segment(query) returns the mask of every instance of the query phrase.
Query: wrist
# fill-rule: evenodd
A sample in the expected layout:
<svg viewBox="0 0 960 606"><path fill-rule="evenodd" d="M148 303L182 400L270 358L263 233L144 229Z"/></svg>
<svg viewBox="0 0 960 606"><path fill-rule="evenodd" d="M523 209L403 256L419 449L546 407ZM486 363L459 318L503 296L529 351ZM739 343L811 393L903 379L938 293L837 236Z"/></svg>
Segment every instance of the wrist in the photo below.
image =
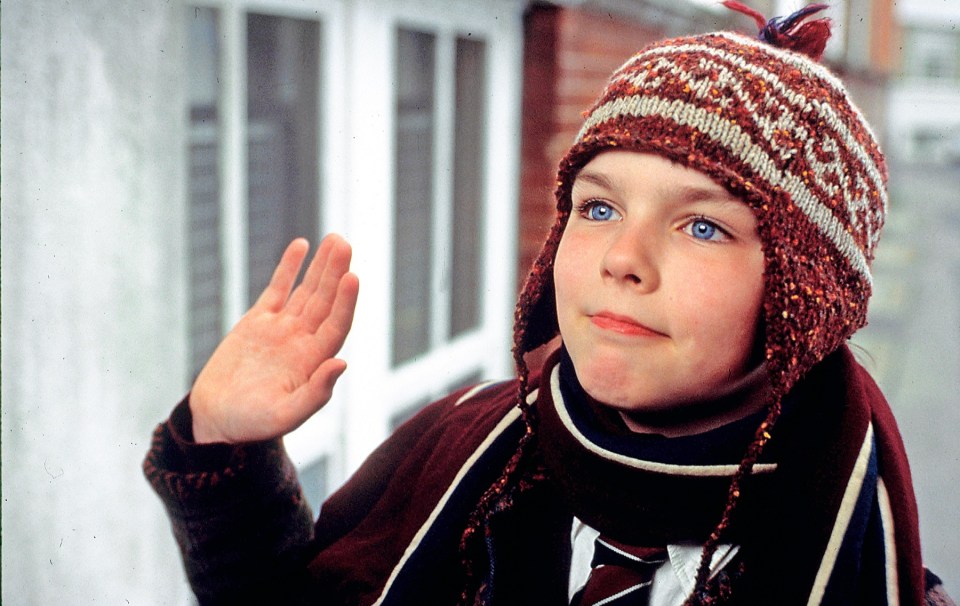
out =
<svg viewBox="0 0 960 606"><path fill-rule="evenodd" d="M205 408L196 404L195 394L191 393L188 399L188 405L191 415L191 422L190 426L192 433L191 440L197 444L224 443L230 443L229 439L220 432L216 427L211 425L201 411Z"/></svg>

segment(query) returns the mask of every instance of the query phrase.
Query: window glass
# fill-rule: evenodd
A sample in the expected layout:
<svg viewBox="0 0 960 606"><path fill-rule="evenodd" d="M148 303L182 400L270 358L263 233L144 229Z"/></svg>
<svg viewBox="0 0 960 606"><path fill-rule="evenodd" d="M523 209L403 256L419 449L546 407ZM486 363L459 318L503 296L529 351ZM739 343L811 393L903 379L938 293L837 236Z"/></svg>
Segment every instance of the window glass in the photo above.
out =
<svg viewBox="0 0 960 606"><path fill-rule="evenodd" d="M252 303L265 286L286 244L297 235L315 239L319 231L319 53L321 33L319 22L249 13L246 18L247 182L247 292L238 292ZM189 110L188 171L190 364L191 373L195 376L222 337L227 289L241 288L237 285L224 284L224 229L236 235L243 225L224 225L222 169L225 155L220 105L237 99L224 99L221 87L221 71L238 67L221 65L219 13L214 9L190 7L187 12L187 58L186 73Z"/></svg>
<svg viewBox="0 0 960 606"><path fill-rule="evenodd" d="M220 51L218 13L213 9L190 8L187 15L187 91L189 102L188 163L189 324L190 336L190 375L195 377L221 338L223 311L222 289L221 230L220 130L218 104L220 95L219 80Z"/></svg>
<svg viewBox="0 0 960 606"><path fill-rule="evenodd" d="M482 239L484 212L483 203L484 195L483 186L485 142L484 133L486 129L484 99L486 90L485 73L486 44L482 41L460 36L456 41L456 103L455 128L452 262L450 312L450 336L456 336L477 327L480 321Z"/></svg>
<svg viewBox="0 0 960 606"><path fill-rule="evenodd" d="M906 33L907 43L904 47L905 59L905 70L908 75L925 78L954 80L958 78L958 73L960 62L960 38L950 32L925 29L910 29Z"/></svg>
<svg viewBox="0 0 960 606"><path fill-rule="evenodd" d="M397 36L396 132L394 234L393 336L392 359L394 365L407 361L429 349L432 293L432 268L433 182L435 37L430 33L400 29Z"/></svg>
<svg viewBox="0 0 960 606"><path fill-rule="evenodd" d="M248 243L249 299L252 303L269 281L272 271L284 248L293 237L304 236L314 241L319 233L319 125L318 112L320 27L318 22L250 13L247 18L248 203Z"/></svg>

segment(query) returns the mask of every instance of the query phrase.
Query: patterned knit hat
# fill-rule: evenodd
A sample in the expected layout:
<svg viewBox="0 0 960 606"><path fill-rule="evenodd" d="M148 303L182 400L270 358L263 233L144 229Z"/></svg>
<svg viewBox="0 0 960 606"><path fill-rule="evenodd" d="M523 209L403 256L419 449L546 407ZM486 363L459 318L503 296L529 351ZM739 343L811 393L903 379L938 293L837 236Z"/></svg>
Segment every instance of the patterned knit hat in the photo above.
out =
<svg viewBox="0 0 960 606"><path fill-rule="evenodd" d="M517 400L528 428L502 476L484 493L463 535L461 544L469 577L472 560L484 552L479 538L492 515L509 508L517 494L535 483L538 466L525 464L536 448L538 411L527 403L529 374L524 355L558 335L553 273L556 251L571 210L571 189L578 172L601 151L616 149L655 153L681 165L701 171L747 203L755 211L764 259L764 351L773 394L769 409L730 484L725 511L703 548L695 589L686 604L710 603L706 588L711 559L739 501L741 480L751 471L779 415L782 398L804 374L833 351L866 322L866 307L872 288L870 269L887 205L885 162L875 137L839 80L817 63L829 36L829 20L803 21L826 6L813 4L786 18L764 20L762 16L734 0L724 0L724 5L754 17L761 29L759 40L726 32L662 41L646 48L619 67L590 111L576 140L560 164L557 191L557 219L533 267L515 310L514 353L519 375ZM464 604L472 593L464 590Z"/></svg>
<svg viewBox="0 0 960 606"><path fill-rule="evenodd" d="M522 356L558 334L552 269L558 244L571 210L571 186L580 169L601 151L615 149L656 153L681 165L701 171L747 203L755 212L765 260L764 310L766 363L777 400L789 391L798 379L864 325L872 283L870 268L887 207L886 166L876 138L839 80L810 56L787 48L800 49L818 58L830 33L827 20L802 23L804 17L825 7L815 4L791 16L763 23L762 17L750 11L763 26L759 40L727 32L663 41L645 48L616 70L560 165L556 191L558 217L525 285L516 310L515 355L523 369ZM734 9L749 11L734 1L726 3Z"/></svg>

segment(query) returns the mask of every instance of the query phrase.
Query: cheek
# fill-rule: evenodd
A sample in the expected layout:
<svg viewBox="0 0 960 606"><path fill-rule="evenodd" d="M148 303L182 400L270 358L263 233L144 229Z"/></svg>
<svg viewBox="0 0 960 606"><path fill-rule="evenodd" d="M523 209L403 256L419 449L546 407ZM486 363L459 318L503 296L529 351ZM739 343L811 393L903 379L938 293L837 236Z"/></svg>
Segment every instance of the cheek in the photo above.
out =
<svg viewBox="0 0 960 606"><path fill-rule="evenodd" d="M711 267L700 266L695 274L687 274L686 283L672 301L682 312L694 334L699 336L698 341L709 349L711 344L720 344L730 357L740 359L749 354L753 349L761 314L763 293L762 260L747 258L740 262Z"/></svg>
<svg viewBox="0 0 960 606"><path fill-rule="evenodd" d="M562 314L564 306L570 304L569 298L575 293L577 284L582 281L581 269L582 263L576 262L580 255L577 238L568 235L569 232L565 232L558 245L554 261L553 275L555 294L558 310Z"/></svg>
<svg viewBox="0 0 960 606"><path fill-rule="evenodd" d="M736 359L731 361L746 365L756 350L762 311L763 289L762 269L757 269L755 274L751 272L741 272L739 286L730 296L726 303L726 311L727 323L725 328L729 338L734 341L730 356Z"/></svg>

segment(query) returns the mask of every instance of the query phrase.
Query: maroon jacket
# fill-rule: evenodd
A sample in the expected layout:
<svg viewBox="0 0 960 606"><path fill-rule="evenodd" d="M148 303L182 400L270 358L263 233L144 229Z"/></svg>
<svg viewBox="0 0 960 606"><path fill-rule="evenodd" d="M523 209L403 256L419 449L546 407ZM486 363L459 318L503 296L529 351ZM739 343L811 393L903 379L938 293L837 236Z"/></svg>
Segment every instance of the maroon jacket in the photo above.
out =
<svg viewBox="0 0 960 606"><path fill-rule="evenodd" d="M168 510L191 584L202 604L282 603L455 605L465 584L459 541L480 496L500 475L526 428L515 404L516 380L459 391L429 406L394 433L324 505L315 524L303 498L293 467L279 441L236 446L192 444L190 410L184 400L158 429L143 467ZM762 603L778 591L777 604L805 603L815 576L829 581L818 604L886 604L885 571L895 559L902 604L921 604L926 590L920 557L915 504L908 469L892 415L874 383L845 348L824 361L795 391L800 401L793 419L782 428L775 488L751 524L763 532L740 549L754 575L735 604ZM570 557L571 485L556 472L527 493L485 533L487 558L481 565L488 604L566 604ZM539 383L540 439L563 445L560 454L586 446L590 453L575 462L587 471L606 469L614 460L600 436L594 444L588 427L563 435L564 424L579 423L577 413L562 399L554 373L548 372ZM685 480L642 476L660 474L631 468L634 486ZM836 519L847 529L838 537Z"/></svg>
<svg viewBox="0 0 960 606"><path fill-rule="evenodd" d="M479 496L499 474L524 428L514 404L516 385L513 381L487 387L480 396L461 401L466 389L428 406L370 455L357 473L324 503L316 525L304 500L292 465L279 441L238 446L193 444L192 421L186 400L178 405L167 422L158 427L143 468L167 508L192 587L203 604L256 603L261 597L271 603L293 602L318 590L321 604L373 604L396 565L416 543L426 560L416 566L437 566L433 598L419 603L449 603L459 596L462 583L457 555L460 535ZM498 447L476 452L481 445ZM402 586L406 578L392 580Z"/></svg>

